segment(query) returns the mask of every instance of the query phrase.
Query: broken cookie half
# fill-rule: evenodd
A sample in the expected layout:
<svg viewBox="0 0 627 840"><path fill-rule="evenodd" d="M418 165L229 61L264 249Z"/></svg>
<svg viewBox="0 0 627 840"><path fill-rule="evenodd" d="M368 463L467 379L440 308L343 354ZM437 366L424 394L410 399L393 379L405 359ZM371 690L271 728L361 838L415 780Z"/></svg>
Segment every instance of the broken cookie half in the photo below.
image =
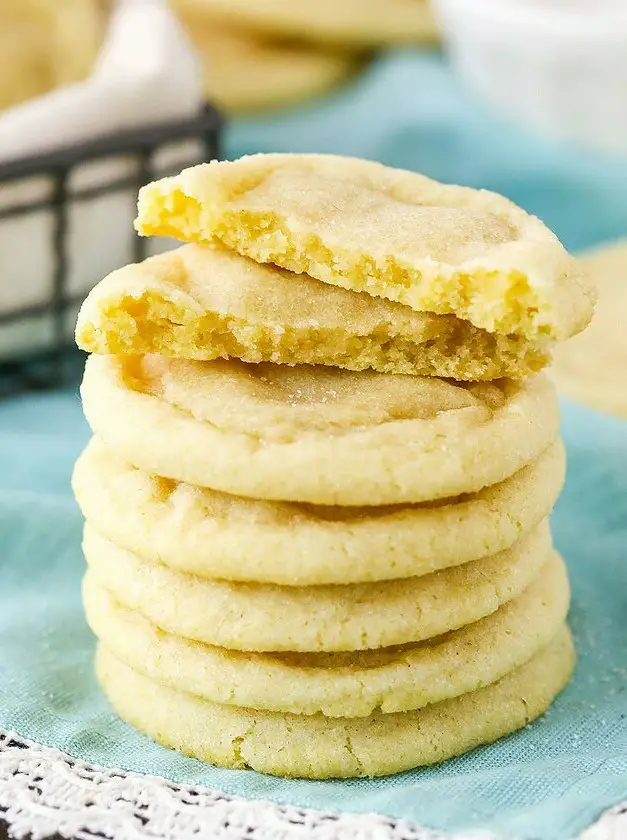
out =
<svg viewBox="0 0 627 840"><path fill-rule="evenodd" d="M417 312L400 304L325 284L306 275L297 276L275 266L260 264L222 247L188 245L115 271L94 288L81 309L76 332L77 345L88 352L122 354L154 353L188 359L236 358L248 362L330 365L356 371L371 369L385 373L437 376L463 380L489 380L505 377L518 378L533 374L548 362L550 342L531 342L522 337L492 334L454 316Z"/></svg>
<svg viewBox="0 0 627 840"><path fill-rule="evenodd" d="M171 236L185 241L208 244L219 243L259 263L274 264L300 275L306 274L325 283L401 303L418 312L454 315L492 334L523 337L537 344L547 340L562 340L581 331L592 317L595 295L580 266L545 225L508 200L494 193L438 183L424 176L372 162L329 155L253 155L234 161L202 164L144 187L140 194L136 228L141 234Z"/></svg>

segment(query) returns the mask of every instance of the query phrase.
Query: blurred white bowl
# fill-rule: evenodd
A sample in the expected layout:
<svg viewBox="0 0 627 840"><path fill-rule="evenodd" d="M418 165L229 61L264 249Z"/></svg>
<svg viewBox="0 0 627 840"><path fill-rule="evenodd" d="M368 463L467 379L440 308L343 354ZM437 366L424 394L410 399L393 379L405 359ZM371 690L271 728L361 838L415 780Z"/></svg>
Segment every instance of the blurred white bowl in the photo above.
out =
<svg viewBox="0 0 627 840"><path fill-rule="evenodd" d="M433 0L455 66L466 83L504 114L546 134L571 139L583 145L614 154L627 155L627 0Z"/></svg>

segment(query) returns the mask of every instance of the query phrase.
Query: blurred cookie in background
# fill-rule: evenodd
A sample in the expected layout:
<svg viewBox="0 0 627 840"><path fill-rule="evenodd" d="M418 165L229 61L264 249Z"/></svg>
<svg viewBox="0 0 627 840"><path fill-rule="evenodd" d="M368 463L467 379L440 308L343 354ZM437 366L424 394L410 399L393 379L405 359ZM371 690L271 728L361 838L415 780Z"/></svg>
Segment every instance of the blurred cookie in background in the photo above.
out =
<svg viewBox="0 0 627 840"><path fill-rule="evenodd" d="M5 109L42 95L58 87L84 80L91 71L104 35L107 5L101 0L0 0L0 109Z"/></svg>
<svg viewBox="0 0 627 840"><path fill-rule="evenodd" d="M357 55L345 54L336 49L317 48L309 45L273 41L266 36L254 34L232 27L201 14L190 14L183 12L180 17L202 59L206 98L228 113L265 109L294 103L322 93L346 80L363 62Z"/></svg>
<svg viewBox="0 0 627 840"><path fill-rule="evenodd" d="M354 48L369 48L388 45L418 43L437 39L437 29L429 0L176 0L177 9L183 13L210 14L231 25L260 32L274 37L293 38Z"/></svg>
<svg viewBox="0 0 627 840"><path fill-rule="evenodd" d="M596 312L591 324L585 332L557 347L551 372L552 377L562 395L603 411L627 418L627 338L625 332L625 320L627 316L627 238L588 252L581 257L584 266L597 286L598 296Z"/></svg>

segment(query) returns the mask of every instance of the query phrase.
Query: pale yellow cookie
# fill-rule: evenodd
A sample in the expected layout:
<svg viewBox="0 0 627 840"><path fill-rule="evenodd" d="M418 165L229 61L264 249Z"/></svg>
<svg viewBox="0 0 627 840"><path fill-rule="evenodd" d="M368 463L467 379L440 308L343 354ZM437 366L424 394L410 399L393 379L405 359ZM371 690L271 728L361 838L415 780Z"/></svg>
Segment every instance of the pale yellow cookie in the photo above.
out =
<svg viewBox="0 0 627 840"><path fill-rule="evenodd" d="M438 183L421 175L362 160L328 155L271 154L246 157L235 161L203 164L144 187L140 192L136 228L142 234L166 235L200 243L218 241L260 262L272 263L332 284L397 301L419 311L453 314L493 333L522 335L541 344L548 338L563 339L582 330L591 318L595 296L580 267L543 223L497 194Z"/></svg>
<svg viewBox="0 0 627 840"><path fill-rule="evenodd" d="M206 578L219 578L294 586L359 583L416 576L483 558L505 550L534 530L551 511L565 480L565 454L561 440L554 443L534 462L503 482L472 495L433 504L376 508L332 508L248 499L148 475L110 453L101 441L94 437L77 461L72 482L75 495L85 517L99 533L114 543L146 559Z"/></svg>
<svg viewBox="0 0 627 840"><path fill-rule="evenodd" d="M555 554L524 593L484 619L445 635L418 644L358 652L334 653L255 653L235 651L196 642L163 631L136 612L121 605L90 571L86 576L83 591L87 621L102 644L129 667L162 684L221 703L258 709L307 715L319 713L333 717L363 717L378 711L389 713L412 710L485 687L525 663L552 640L567 616L570 589L563 561ZM381 619L375 602L373 606L373 623ZM274 622L277 613L268 613ZM297 624L291 633L298 634Z"/></svg>
<svg viewBox="0 0 627 840"><path fill-rule="evenodd" d="M599 299L594 319L584 334L573 339L560 346L551 369L551 375L561 393L594 408L627 418L627 338L625 326L627 318L627 240L622 240L592 251L582 257L581 261L597 285Z"/></svg>
<svg viewBox="0 0 627 840"><path fill-rule="evenodd" d="M279 268L259 264L220 247L189 245L113 272L93 289L80 311L76 332L76 343L87 352L127 354L157 353L189 359L237 358L247 362L262 362L325 364L357 371L371 368L386 373L445 376L459 380L490 380L503 377L521 377L537 371L548 361L548 348L541 349L524 339L490 334L452 316L419 313L401 305L322 283L303 274L297 277Z"/></svg>
<svg viewBox="0 0 627 840"><path fill-rule="evenodd" d="M494 383L458 383L430 377L397 376L368 372L355 373L335 368L262 364L248 365L238 361L191 362L152 355L141 357L90 355L81 391L85 415L95 433L121 457L147 472L239 495L329 505L379 505L426 501L472 492L504 480L537 458L558 435L559 418L554 389L542 374L525 381L500 380Z"/></svg>
<svg viewBox="0 0 627 840"><path fill-rule="evenodd" d="M0 109L11 107L29 99L40 96L62 85L83 80L89 73L95 60L103 35L105 21L101 0L1 0L0 9Z"/></svg>
<svg viewBox="0 0 627 840"><path fill-rule="evenodd" d="M175 572L165 566L147 562L109 542L87 525L82 549L94 577L125 606L143 614L155 624L179 636L235 650L280 651L347 651L377 648L424 640L483 618L523 592L537 576L553 552L547 520L537 531L499 555L424 576L389 582L328 586L300 587L213 581Z"/></svg>
<svg viewBox="0 0 627 840"><path fill-rule="evenodd" d="M322 93L346 80L360 65L359 58L340 50L269 40L267 36L255 35L242 29L234 28L202 14L182 13L182 21L202 60L205 94L208 100L226 112L238 112L270 108L294 103Z"/></svg>
<svg viewBox="0 0 627 840"><path fill-rule="evenodd" d="M242 0L175 0L175 7L183 13L194 13L198 16L210 14L232 24L270 35L349 46L355 48L428 41L434 40L437 35L436 23L428 0L335 0Z"/></svg>
<svg viewBox="0 0 627 840"><path fill-rule="evenodd" d="M546 648L522 666L488 687L415 711L390 714L377 713L365 718L328 718L321 715L303 716L251 710L212 702L168 688L135 672L101 646L98 652L96 666L99 681L120 717L157 741L193 757L222 766L242 769L247 768L280 776L315 778L378 776L436 763L498 739L526 725L543 713L568 682L574 666L575 654L570 634L565 626Z"/></svg>

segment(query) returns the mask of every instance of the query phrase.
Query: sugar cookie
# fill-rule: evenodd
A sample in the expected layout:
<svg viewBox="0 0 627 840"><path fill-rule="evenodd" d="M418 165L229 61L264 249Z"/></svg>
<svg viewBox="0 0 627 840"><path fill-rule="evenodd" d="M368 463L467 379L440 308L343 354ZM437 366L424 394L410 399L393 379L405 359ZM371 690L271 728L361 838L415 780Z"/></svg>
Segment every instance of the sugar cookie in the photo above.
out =
<svg viewBox="0 0 627 840"><path fill-rule="evenodd" d="M8 108L44 94L62 85L82 81L90 72L102 39L105 21L99 0L30 0L3 0L0 4L0 77L2 81L0 88L0 109Z"/></svg>
<svg viewBox="0 0 627 840"><path fill-rule="evenodd" d="M141 234L168 235L202 244L217 240L259 262L272 263L332 284L397 301L420 311L453 314L491 332L522 335L541 344L548 338L563 339L584 329L593 314L594 294L577 262L543 224L500 195L464 187L444 185L416 173L391 168L370 161L326 155L271 154L246 157L232 162L212 162L185 170L179 175L149 184L140 191L136 227Z"/></svg>
<svg viewBox="0 0 627 840"><path fill-rule="evenodd" d="M226 112L239 112L277 107L300 101L322 93L344 81L360 66L360 58L340 50L276 41L229 26L200 14L183 14L182 18L188 33L202 60L205 94L208 100Z"/></svg>
<svg viewBox="0 0 627 840"><path fill-rule="evenodd" d="M222 0L176 0L176 7L182 12L219 17L229 23L271 35L349 46L355 48L435 40L437 28L428 0L343 0L339 3L329 0Z"/></svg>
<svg viewBox="0 0 627 840"><path fill-rule="evenodd" d="M545 711L570 678L576 658L569 631L564 627L546 648L521 667L490 686L416 711L331 720L321 715L304 716L258 711L219 704L167 688L130 669L101 646L97 656L97 672L102 688L122 718L157 741L191 756L225 767L248 768L280 776L314 778L352 777L384 775L438 762L500 738L530 723Z"/></svg>
<svg viewBox="0 0 627 840"><path fill-rule="evenodd" d="M426 501L472 492L504 480L537 458L558 435L559 419L554 389L541 373L530 380L464 384L430 377L394 376L370 372L355 373L334 368L264 364L248 365L238 361L191 362L152 355L139 357L93 355L88 359L81 391L85 415L92 428L114 452L147 472L239 495L329 505L379 505Z"/></svg>
<svg viewBox="0 0 627 840"><path fill-rule="evenodd" d="M436 636L487 616L523 592L538 575L552 554L550 532L546 520L537 531L499 555L425 576L389 582L332 586L298 587L211 581L175 572L164 566L148 563L109 542L87 525L83 543L84 553L93 576L127 608L139 611L155 624L176 635L231 649L266 651L350 651L404 644Z"/></svg>
<svg viewBox="0 0 627 840"><path fill-rule="evenodd" d="M331 717L363 717L378 711L389 713L412 710L479 689L494 682L526 662L550 642L566 619L569 602L569 585L563 561L555 554L524 593L482 620L420 644L358 652L334 653L245 653L202 644L162 631L138 613L121 606L89 571L85 579L83 590L87 620L97 637L115 656L138 672L176 690L198 695L214 702L265 710L305 714L321 713Z"/></svg>
<svg viewBox="0 0 627 840"><path fill-rule="evenodd" d="M221 247L187 246L114 271L91 291L80 312L76 332L77 345L90 353L156 353L187 359L208 360L231 357L254 363L265 361L292 364L323 364L357 371L371 368L386 373L442 376L466 381L526 376L541 369L548 361L548 347L541 348L521 338L490 334L454 317L415 312L408 307L322 283L302 274L297 277L277 267L261 265Z"/></svg>
<svg viewBox="0 0 627 840"><path fill-rule="evenodd" d="M418 576L499 553L532 532L551 511L565 480L565 451L560 440L552 444L538 459L503 482L472 495L432 504L376 508L334 508L247 499L146 474L110 453L101 441L94 437L76 463L72 482L74 493L86 519L108 540L153 562L162 563L175 570L207 577L295 586L360 583Z"/></svg>
<svg viewBox="0 0 627 840"><path fill-rule="evenodd" d="M627 339L625 335L625 317L627 313L627 240L623 240L590 252L582 257L582 262L597 285L599 298L595 315L591 325L584 333L559 347L551 371L551 375L561 393L594 408L627 418Z"/></svg>

